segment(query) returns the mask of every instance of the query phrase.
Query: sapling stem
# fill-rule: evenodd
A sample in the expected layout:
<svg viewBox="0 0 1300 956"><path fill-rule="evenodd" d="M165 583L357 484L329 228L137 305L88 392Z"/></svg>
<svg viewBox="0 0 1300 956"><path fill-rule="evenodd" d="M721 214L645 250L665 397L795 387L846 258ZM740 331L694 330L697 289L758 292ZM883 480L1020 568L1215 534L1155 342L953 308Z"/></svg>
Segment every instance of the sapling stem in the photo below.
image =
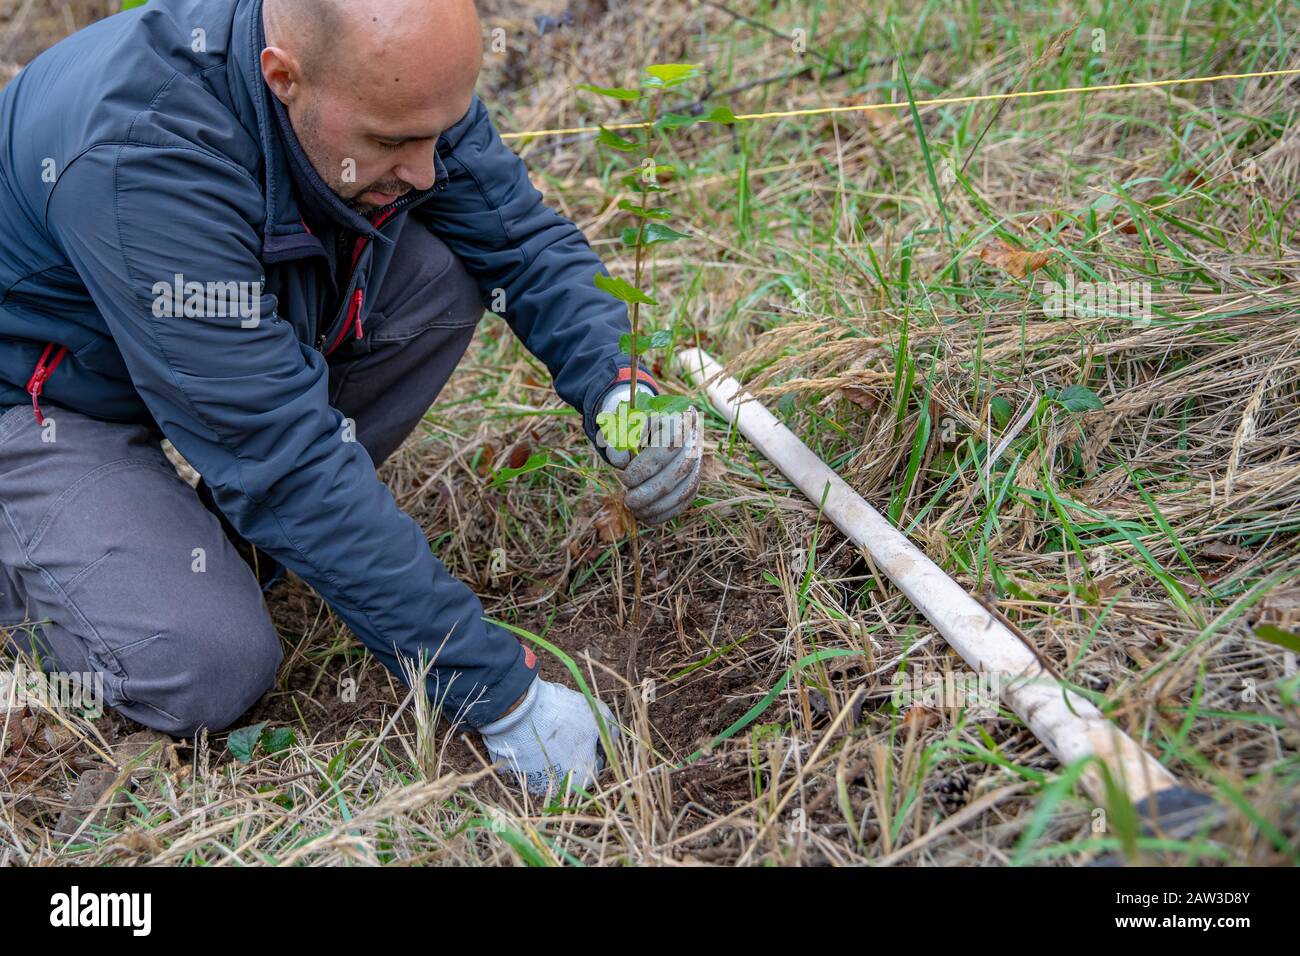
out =
<svg viewBox="0 0 1300 956"><path fill-rule="evenodd" d="M699 65L683 63L654 64L645 69L639 89L609 88L580 83L580 89L625 102L636 101L643 122L634 125L639 132L635 139L628 139L602 126L598 142L623 154L641 155L641 170L622 178L623 185L635 189L638 205L631 200L620 200L618 206L638 218L636 228L626 227L622 233L622 244L634 247L635 268L633 285L600 271L592 278L597 287L626 304L630 328L629 345L620 347L630 357L627 414L623 415L621 401L617 411L596 416L603 430L608 422L616 447L627 452L629 466L638 453L641 431L636 422L639 359L642 352L640 306L659 304L639 287L649 265L648 246L690 237L662 222L669 217L666 203L650 206L651 194L663 191L656 180L660 170L654 156L658 128L667 132L699 122L734 123L737 117L723 105L702 116L686 116L667 112L659 119L665 91L703 77ZM643 572L640 559L639 530L635 515L629 513L630 551L634 580L633 605L628 623L632 624L625 675L632 681L643 611ZM680 397L659 395L643 403L656 415L676 407ZM671 330L661 330L646 339L645 350L668 347L674 339ZM624 608L620 590L619 611L621 620ZM606 414L612 421L599 421Z"/></svg>
<svg viewBox="0 0 1300 956"><path fill-rule="evenodd" d="M642 613L642 572L640 557L638 525L635 516L630 516L630 548L634 577L634 590L631 622L634 628L640 626ZM629 392L629 421L635 412L638 380L640 302L632 302L630 317L631 334ZM647 219L642 215L639 220L636 238L634 284L640 289L644 268L644 236ZM654 165L653 147L654 126L662 93L651 98L645 142L646 152L645 160ZM644 171L638 178L640 205L643 210L648 210L649 192ZM639 441L631 441L629 449L629 465L637 454ZM628 676L632 677L631 666L635 659L635 636L629 660Z"/></svg>

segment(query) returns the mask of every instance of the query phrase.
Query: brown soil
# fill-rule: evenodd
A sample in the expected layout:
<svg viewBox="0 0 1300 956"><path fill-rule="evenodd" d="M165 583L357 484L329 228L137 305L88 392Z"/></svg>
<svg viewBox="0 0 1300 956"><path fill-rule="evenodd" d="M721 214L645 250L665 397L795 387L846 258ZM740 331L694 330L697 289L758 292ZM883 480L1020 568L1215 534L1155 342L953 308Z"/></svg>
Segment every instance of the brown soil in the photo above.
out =
<svg viewBox="0 0 1300 956"><path fill-rule="evenodd" d="M578 663L590 685L593 673L598 694L627 720L631 695L646 699L651 744L666 758L678 764L703 747L743 715L770 688L788 662L759 669L749 657L732 653L675 680L673 676L714 649L757 636L765 628L774 635L784 613L770 593L757 601L742 583L751 572L738 564L733 566L725 615L717 614L723 589L710 584L697 588L680 605L680 621L653 607L656 593L647 589L648 619L639 638L634 672L641 683L631 692L622 678L632 627L619 625L615 608L596 601L568 602L558 599L524 615L517 625L544 636ZM333 729L360 723L378 727L405 694L355 642L350 653L333 656L321 670L306 661L289 670L282 689L270 693L240 724L263 720L301 726L300 714L308 719L311 733L325 739ZM277 587L269 602L283 634L293 634L302 620L303 602L319 601L296 585ZM542 677L574 686L562 661L539 651ZM358 681L356 703L340 702L337 689L346 675L356 677L359 658L366 677ZM478 763L460 742L448 752L454 769L471 770ZM549 631L545 631L547 616L556 618Z"/></svg>

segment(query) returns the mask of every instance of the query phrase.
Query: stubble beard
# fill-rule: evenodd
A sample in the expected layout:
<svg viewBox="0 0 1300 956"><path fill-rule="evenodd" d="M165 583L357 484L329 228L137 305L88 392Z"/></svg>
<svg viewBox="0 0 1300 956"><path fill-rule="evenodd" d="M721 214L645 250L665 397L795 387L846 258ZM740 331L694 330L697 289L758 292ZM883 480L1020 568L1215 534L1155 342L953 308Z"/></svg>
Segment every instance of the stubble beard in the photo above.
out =
<svg viewBox="0 0 1300 956"><path fill-rule="evenodd" d="M356 182L343 182L344 161L342 157L334 158L325 146L320 130L318 110L314 101L304 105L299 123L295 128L295 133L303 150L312 166L331 191L351 210L365 217L370 217L382 207L360 200L361 196L372 190L392 195L403 195L413 188L405 182L393 180L375 182L358 189Z"/></svg>
<svg viewBox="0 0 1300 956"><path fill-rule="evenodd" d="M298 124L295 128L295 133L309 162L327 186L350 210L367 217L377 208L372 204L363 202L359 199L370 187L358 191L356 182L345 182L343 178L344 162L342 158L332 157L326 148L320 132L319 113L315 102L305 104ZM356 191L349 197L349 191Z"/></svg>

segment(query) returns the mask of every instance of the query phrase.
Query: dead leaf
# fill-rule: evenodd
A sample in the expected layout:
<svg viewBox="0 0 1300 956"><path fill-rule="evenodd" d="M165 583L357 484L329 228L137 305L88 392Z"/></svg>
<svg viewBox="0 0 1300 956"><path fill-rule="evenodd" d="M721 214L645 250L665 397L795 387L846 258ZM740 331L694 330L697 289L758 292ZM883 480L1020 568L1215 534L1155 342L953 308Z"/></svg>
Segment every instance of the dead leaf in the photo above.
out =
<svg viewBox="0 0 1300 956"><path fill-rule="evenodd" d="M9 751L17 752L23 749L34 725L27 722L32 719L25 716L25 704L24 708L9 712L9 726L6 747Z"/></svg>
<svg viewBox="0 0 1300 956"><path fill-rule="evenodd" d="M1199 548L1199 554L1205 557L1223 561L1245 560L1251 558L1251 552L1245 548L1219 541L1211 541Z"/></svg>
<svg viewBox="0 0 1300 956"><path fill-rule="evenodd" d="M21 783L30 783L38 779L45 769L48 763L47 758L35 757L24 757L19 753L14 753L0 759L0 782L10 787L16 786Z"/></svg>
<svg viewBox="0 0 1300 956"><path fill-rule="evenodd" d="M1111 574L1094 579L1094 586L1099 600L1106 602L1122 591L1123 587L1118 575Z"/></svg>
<svg viewBox="0 0 1300 956"><path fill-rule="evenodd" d="M135 855L152 857L161 852L163 848L162 842L149 833L137 830L133 830L124 834L113 843L114 847Z"/></svg>
<svg viewBox="0 0 1300 956"><path fill-rule="evenodd" d="M604 498L601 509L595 518L595 525L603 542L612 543L622 540L627 534L631 526L632 517L630 512L624 504L622 495L609 495Z"/></svg>
<svg viewBox="0 0 1300 956"><path fill-rule="evenodd" d="M47 724L43 730L43 738L48 748L52 751L58 751L72 744L76 739L76 733L61 725Z"/></svg>
<svg viewBox="0 0 1300 956"><path fill-rule="evenodd" d="M1257 623L1272 624L1286 630L1291 630L1300 624L1300 590L1272 591L1257 606Z"/></svg>
<svg viewBox="0 0 1300 956"><path fill-rule="evenodd" d="M843 398L869 411L874 411L878 409L881 403L880 399L874 391L858 386L848 385L840 388L840 393Z"/></svg>
<svg viewBox="0 0 1300 956"><path fill-rule="evenodd" d="M485 443L482 447L475 469L478 475L482 477L486 477L492 473L496 452L495 446L490 443Z"/></svg>
<svg viewBox="0 0 1300 956"><path fill-rule="evenodd" d="M1028 272L1044 267L1055 253L1051 250L1041 251L1026 251L1013 248L1000 238L982 247L976 255L980 260L1003 270L1017 278L1025 278Z"/></svg>
<svg viewBox="0 0 1300 956"><path fill-rule="evenodd" d="M1128 647L1126 650L1129 657L1143 669L1149 669L1152 665L1152 659L1137 647Z"/></svg>
<svg viewBox="0 0 1300 956"><path fill-rule="evenodd" d="M904 721L908 728L914 728L918 731L922 731L941 722L941 717L937 710L923 705L914 705L906 711Z"/></svg>
<svg viewBox="0 0 1300 956"><path fill-rule="evenodd" d="M507 463L510 468L521 468L528 460L532 453L532 443L525 439L512 446L508 453Z"/></svg>

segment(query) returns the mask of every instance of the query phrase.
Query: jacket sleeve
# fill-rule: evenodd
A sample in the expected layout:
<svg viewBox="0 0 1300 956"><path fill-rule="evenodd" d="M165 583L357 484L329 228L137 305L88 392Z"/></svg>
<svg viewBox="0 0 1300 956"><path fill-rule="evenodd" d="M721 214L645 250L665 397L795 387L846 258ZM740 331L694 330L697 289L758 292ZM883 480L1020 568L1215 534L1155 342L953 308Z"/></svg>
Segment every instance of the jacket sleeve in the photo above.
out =
<svg viewBox="0 0 1300 956"><path fill-rule="evenodd" d="M290 323L277 316L275 297L261 293L260 224L264 206L259 185L247 172L201 149L130 145L98 146L64 170L49 205L46 224L84 283L115 339L135 387L160 428L208 482L218 505L242 536L305 579L375 654L404 681L397 657L434 659L428 690L446 714L476 727L493 720L521 696L536 675L535 661L507 631L484 622L481 602L436 559L419 525L398 508L362 445L352 439L344 417L329 404L327 366L322 354L297 340ZM171 291L196 281L206 289L249 290L239 308L214 296L175 297Z"/></svg>
<svg viewBox="0 0 1300 956"><path fill-rule="evenodd" d="M530 182L524 162L502 141L477 94L465 116L442 135L437 146L447 173L446 187L417 207L413 213L453 250L479 284L486 309L501 313L526 348L547 366L559 396L583 414L584 431L596 443L595 416L603 394L619 380L628 380L630 360L620 349L620 336L631 331L626 306L594 286L596 273L609 274L577 225L546 205L541 194ZM653 377L642 367L637 376L657 392Z"/></svg>

